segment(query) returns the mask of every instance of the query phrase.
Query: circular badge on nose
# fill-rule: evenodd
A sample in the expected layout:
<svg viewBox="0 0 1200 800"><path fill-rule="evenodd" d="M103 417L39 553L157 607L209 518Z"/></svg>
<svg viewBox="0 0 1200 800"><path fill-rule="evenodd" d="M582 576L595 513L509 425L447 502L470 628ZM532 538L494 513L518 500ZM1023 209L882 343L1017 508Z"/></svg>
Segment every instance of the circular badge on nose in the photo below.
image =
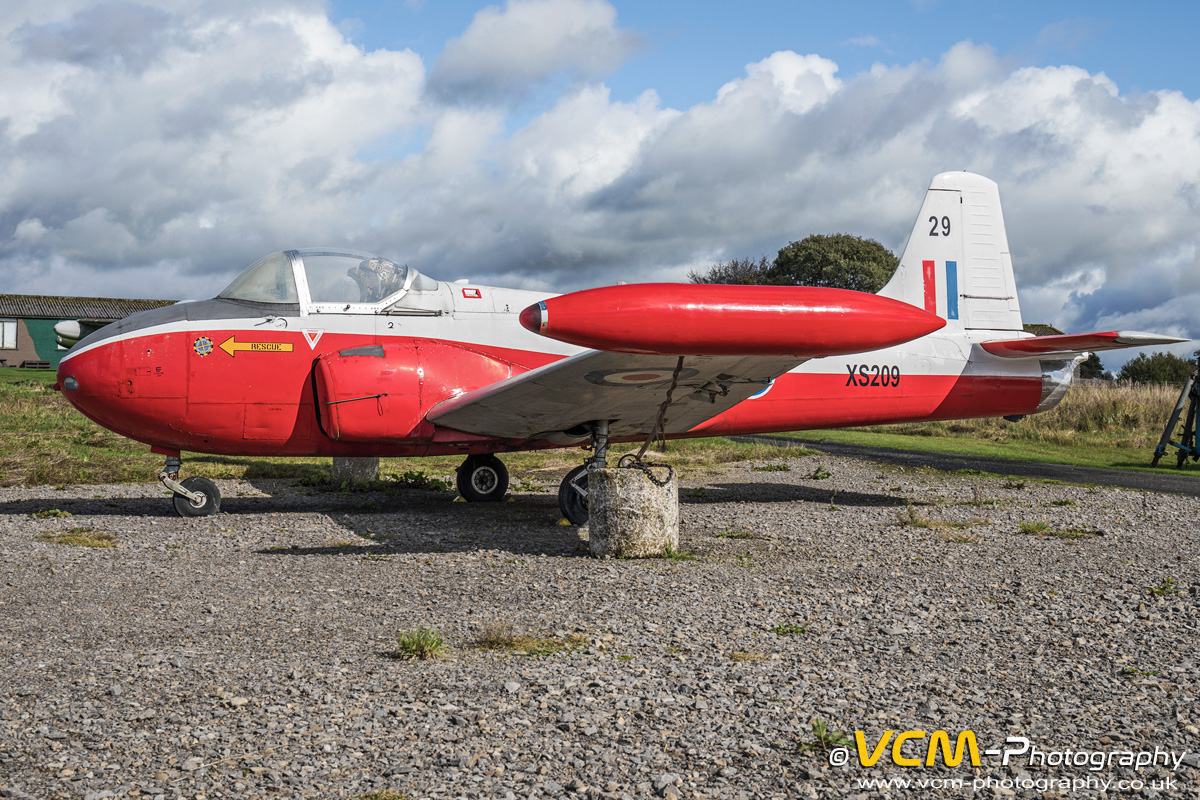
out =
<svg viewBox="0 0 1200 800"><path fill-rule="evenodd" d="M201 337L195 340L193 347L195 353L200 356L206 356L212 352L213 348L213 343L211 339L207 337Z"/></svg>

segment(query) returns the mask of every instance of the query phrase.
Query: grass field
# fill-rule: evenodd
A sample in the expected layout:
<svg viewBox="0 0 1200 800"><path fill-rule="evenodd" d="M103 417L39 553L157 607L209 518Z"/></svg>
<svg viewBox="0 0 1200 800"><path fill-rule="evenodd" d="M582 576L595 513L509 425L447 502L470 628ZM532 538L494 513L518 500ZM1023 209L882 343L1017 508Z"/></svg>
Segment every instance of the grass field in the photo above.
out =
<svg viewBox="0 0 1200 800"><path fill-rule="evenodd" d="M1072 386L1059 406L1048 412L1027 417L1016 424L997 418L907 424L838 430L795 433L798 438L844 442L888 448L947 452L1003 458L1121 469L1149 470L1153 452L1182 387L1157 385L1108 386L1100 385ZM1174 448L1155 470L1175 467ZM1183 471L1200 473L1200 465L1188 461Z"/></svg>
<svg viewBox="0 0 1200 800"><path fill-rule="evenodd" d="M953 452L1025 460L1127 469L1148 469L1153 450L1180 389L1171 386L1125 387L1074 386L1057 409L1014 423L991 419L884 426L874 428L797 433L798 437L866 444L876 447ZM0 486L153 481L164 459L149 452L149 447L104 430L76 412L52 387L54 372L0 369ZM251 458L184 454L186 476L248 479L282 477L318 482L329 480L329 458ZM794 449L717 438L672 442L664 457L686 476L724 462L769 459L798 455ZM579 448L504 455L515 492L542 483L556 484L567 470L581 462L585 455ZM381 474L401 483L420 484L424 479L451 481L460 456L382 460ZM1173 453L1158 469L1174 467ZM1200 472L1199 465L1189 463L1184 470ZM630 448L615 448L616 455Z"/></svg>

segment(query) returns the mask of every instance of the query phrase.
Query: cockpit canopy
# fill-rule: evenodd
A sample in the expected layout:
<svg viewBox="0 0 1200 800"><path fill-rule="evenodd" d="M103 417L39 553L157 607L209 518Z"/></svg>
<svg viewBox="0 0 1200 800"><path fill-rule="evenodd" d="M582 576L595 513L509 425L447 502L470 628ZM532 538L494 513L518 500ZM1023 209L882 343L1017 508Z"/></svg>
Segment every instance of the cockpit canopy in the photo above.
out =
<svg viewBox="0 0 1200 800"><path fill-rule="evenodd" d="M410 291L428 291L436 289L437 283L404 266L378 256L350 251L338 251L318 249L302 249L273 253L250 266L219 294L218 298L265 303L303 304L319 311L322 305L339 305L341 310L348 306L378 306L395 304Z"/></svg>

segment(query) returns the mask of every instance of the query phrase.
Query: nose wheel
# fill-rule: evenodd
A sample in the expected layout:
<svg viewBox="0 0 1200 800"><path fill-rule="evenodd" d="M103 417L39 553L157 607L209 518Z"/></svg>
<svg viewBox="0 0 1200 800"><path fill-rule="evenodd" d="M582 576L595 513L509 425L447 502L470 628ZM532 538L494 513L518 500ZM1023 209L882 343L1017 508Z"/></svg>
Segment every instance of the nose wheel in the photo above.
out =
<svg viewBox="0 0 1200 800"><path fill-rule="evenodd" d="M507 469L497 457L490 454L468 456L457 469L457 489L464 499L471 502L497 502L505 498L509 485L509 477Z"/></svg>
<svg viewBox="0 0 1200 800"><path fill-rule="evenodd" d="M200 477L192 477L178 482L178 477L183 461L177 456L168 456L165 464L158 477L162 484L172 491L174 507L179 515L185 517L196 517L212 515L219 511L221 499L220 491L213 481Z"/></svg>

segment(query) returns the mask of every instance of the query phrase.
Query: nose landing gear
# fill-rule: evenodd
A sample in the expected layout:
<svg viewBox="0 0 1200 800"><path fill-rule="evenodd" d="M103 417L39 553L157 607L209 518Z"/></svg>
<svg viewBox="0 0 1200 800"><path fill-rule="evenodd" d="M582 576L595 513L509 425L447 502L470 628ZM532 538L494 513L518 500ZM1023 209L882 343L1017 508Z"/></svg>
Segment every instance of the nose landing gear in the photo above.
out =
<svg viewBox="0 0 1200 800"><path fill-rule="evenodd" d="M158 477L161 483L172 492L175 509L180 516L187 517L207 516L217 513L220 507L221 497L219 490L215 483L208 479L200 477L192 477L179 482L178 477L183 461L177 456L169 455Z"/></svg>

